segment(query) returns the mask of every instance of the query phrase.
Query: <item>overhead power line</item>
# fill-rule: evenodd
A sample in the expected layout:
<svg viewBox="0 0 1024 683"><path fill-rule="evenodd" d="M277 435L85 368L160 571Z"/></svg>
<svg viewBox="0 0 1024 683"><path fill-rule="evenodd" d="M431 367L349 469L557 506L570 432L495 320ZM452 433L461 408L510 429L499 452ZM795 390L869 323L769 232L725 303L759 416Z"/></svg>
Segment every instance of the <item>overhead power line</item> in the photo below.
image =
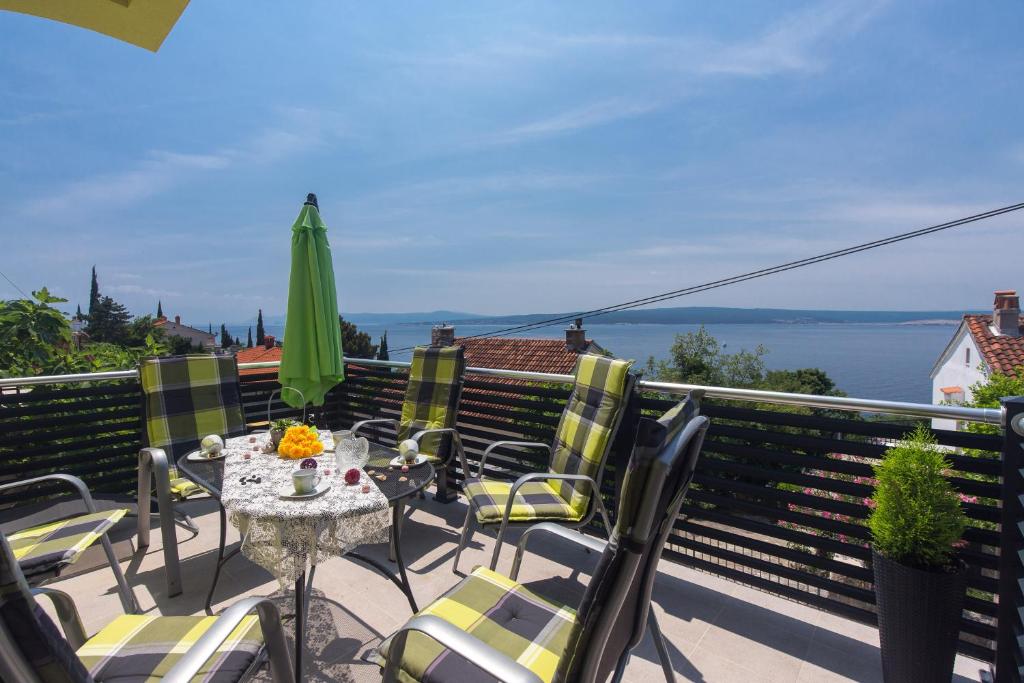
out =
<svg viewBox="0 0 1024 683"><path fill-rule="evenodd" d="M4 273L0 270L0 275L25 298L29 298L27 294L15 283Z"/></svg>
<svg viewBox="0 0 1024 683"><path fill-rule="evenodd" d="M951 229L1024 209L1024 202L1022 202L912 231L781 264L737 275L600 308L572 313L501 329L495 331L462 337L468 339L483 337L503 336L568 322L580 317L595 317L618 311L627 310L764 277L866 251ZM398 353L411 350L415 347L404 347L396 349L389 349L389 353Z"/></svg>

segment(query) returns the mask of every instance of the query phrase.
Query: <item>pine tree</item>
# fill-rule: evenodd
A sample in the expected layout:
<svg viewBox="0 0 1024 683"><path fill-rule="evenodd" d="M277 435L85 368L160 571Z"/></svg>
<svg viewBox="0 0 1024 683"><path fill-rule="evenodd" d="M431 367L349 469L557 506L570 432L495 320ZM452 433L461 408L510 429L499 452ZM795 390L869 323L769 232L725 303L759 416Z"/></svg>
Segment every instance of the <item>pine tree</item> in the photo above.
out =
<svg viewBox="0 0 1024 683"><path fill-rule="evenodd" d="M232 338L224 324L222 323L220 333L220 341L222 348L229 348L232 344Z"/></svg>
<svg viewBox="0 0 1024 683"><path fill-rule="evenodd" d="M91 280L90 297L89 302L88 313L91 318L95 309L95 308L99 302L100 298L97 275L95 265L92 267Z"/></svg>
<svg viewBox="0 0 1024 683"><path fill-rule="evenodd" d="M381 338L380 337L380 342L377 357L378 360L389 360L388 344L387 339L387 334L386 329L385 331Z"/></svg>
<svg viewBox="0 0 1024 683"><path fill-rule="evenodd" d="M265 341L265 331L262 313L262 309L259 310L256 328L256 346L263 346Z"/></svg>
<svg viewBox="0 0 1024 683"><path fill-rule="evenodd" d="M164 317L164 315L162 309L162 303L159 299L158 302L157 314L157 319L160 319Z"/></svg>
<svg viewBox="0 0 1024 683"><path fill-rule="evenodd" d="M125 306L107 296L101 296L93 307L92 311L89 316L86 331L92 341L126 345L129 334L129 325L131 321L131 316Z"/></svg>
<svg viewBox="0 0 1024 683"><path fill-rule="evenodd" d="M251 325L248 329L247 348L253 348L254 346L253 341L252 328Z"/></svg>

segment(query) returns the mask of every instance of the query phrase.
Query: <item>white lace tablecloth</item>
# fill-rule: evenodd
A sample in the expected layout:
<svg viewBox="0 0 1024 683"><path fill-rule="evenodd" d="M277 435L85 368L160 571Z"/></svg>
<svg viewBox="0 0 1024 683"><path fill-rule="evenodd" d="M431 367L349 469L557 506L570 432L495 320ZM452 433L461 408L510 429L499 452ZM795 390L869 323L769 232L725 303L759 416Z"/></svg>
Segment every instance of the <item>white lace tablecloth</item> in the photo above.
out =
<svg viewBox="0 0 1024 683"><path fill-rule="evenodd" d="M281 490L292 491L291 473L302 460L281 460L277 455L253 451L267 436L262 434L254 445L248 436L226 439L224 480L221 500L233 524L241 531L243 555L266 569L283 583L294 582L309 564L316 564L332 556L340 556L362 544L387 542L391 519L388 500L364 471L358 485L346 485L341 473L336 472L333 453L325 453L317 458L320 468L331 469L331 474L323 478L331 483L330 490L314 498L303 500L280 499ZM260 477L261 483L241 482L253 476ZM362 493L362 484L370 483L370 492ZM245 452L251 453L249 460L245 459Z"/></svg>

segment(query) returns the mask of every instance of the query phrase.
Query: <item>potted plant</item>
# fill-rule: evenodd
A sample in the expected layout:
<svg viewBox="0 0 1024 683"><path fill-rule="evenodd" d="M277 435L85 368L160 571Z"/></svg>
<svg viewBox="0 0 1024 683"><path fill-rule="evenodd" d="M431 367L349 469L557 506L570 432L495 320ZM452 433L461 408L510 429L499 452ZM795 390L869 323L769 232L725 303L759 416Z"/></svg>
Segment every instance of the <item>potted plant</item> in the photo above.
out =
<svg viewBox="0 0 1024 683"><path fill-rule="evenodd" d="M869 505L873 508L868 521L872 539L872 557L884 680L889 681L951 681L966 587L966 565L954 553L965 526L965 516L958 495L944 474L950 467L931 433L922 425L909 436L887 451L874 468L877 484Z"/></svg>
<svg viewBox="0 0 1024 683"><path fill-rule="evenodd" d="M276 451L281 440L288 428L299 424L296 420L289 418L284 418L275 420L270 423L270 430L269 435Z"/></svg>

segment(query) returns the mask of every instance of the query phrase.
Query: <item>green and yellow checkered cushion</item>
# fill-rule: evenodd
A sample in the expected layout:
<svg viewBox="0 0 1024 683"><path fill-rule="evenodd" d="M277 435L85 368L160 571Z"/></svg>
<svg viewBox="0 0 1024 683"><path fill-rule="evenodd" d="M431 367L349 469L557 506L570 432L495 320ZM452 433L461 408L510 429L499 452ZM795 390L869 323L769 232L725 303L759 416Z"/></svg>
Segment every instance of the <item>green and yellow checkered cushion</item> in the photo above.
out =
<svg viewBox="0 0 1024 683"><path fill-rule="evenodd" d="M82 515L21 530L7 537L22 573L30 580L41 576L58 574L62 569L78 560L80 555L127 513L128 509L117 509Z"/></svg>
<svg viewBox="0 0 1024 683"><path fill-rule="evenodd" d="M47 615L32 598L27 584L6 538L0 535L0 627L6 630L12 639L15 653L23 658L41 683L82 683L89 680L88 674L70 646Z"/></svg>
<svg viewBox="0 0 1024 683"><path fill-rule="evenodd" d="M534 673L544 682L551 681L568 642L569 634L576 620L575 609L546 600L517 583L488 569L480 567L449 591L418 614L438 616L503 653ZM400 665L399 681L430 683L493 680L469 662L421 633L409 634ZM376 658L383 667L392 645L390 638L383 642Z"/></svg>
<svg viewBox="0 0 1024 683"><path fill-rule="evenodd" d="M611 446L614 427L627 402L628 373L633 361L618 360L590 354L580 354L575 369L575 385L564 410L555 435L550 471L562 474L582 474L596 479ZM587 484L555 480L549 480L550 485L582 516L587 509L591 489Z"/></svg>
<svg viewBox="0 0 1024 683"><path fill-rule="evenodd" d="M76 653L97 682L109 681L118 683L158 681L172 668L216 621L217 617L125 615L116 619L87 641ZM238 682L253 663L264 643L257 616L247 616L203 666L192 681L207 683Z"/></svg>
<svg viewBox="0 0 1024 683"><path fill-rule="evenodd" d="M414 349L398 430L398 441L410 438L417 432L427 429L451 428L455 426L461 385L465 367L464 350L462 346L434 347L419 346ZM435 462L447 460L451 439L442 435L426 435L420 445L420 452Z"/></svg>
<svg viewBox="0 0 1024 683"><path fill-rule="evenodd" d="M518 490L508 520L513 522L556 521L570 522L579 521L584 513L572 507L547 481L535 480L524 483ZM464 482L463 490L470 503L476 511L476 518L482 524L501 523L513 484L508 481L467 478Z"/></svg>
<svg viewBox="0 0 1024 683"><path fill-rule="evenodd" d="M201 488L178 475L174 462L188 452L197 448L203 437L213 434L226 438L246 434L236 359L232 356L217 354L192 354L177 356L144 358L140 361L139 376L143 397L144 434L146 445L165 449L169 459L172 493L181 498L201 492Z"/></svg>

